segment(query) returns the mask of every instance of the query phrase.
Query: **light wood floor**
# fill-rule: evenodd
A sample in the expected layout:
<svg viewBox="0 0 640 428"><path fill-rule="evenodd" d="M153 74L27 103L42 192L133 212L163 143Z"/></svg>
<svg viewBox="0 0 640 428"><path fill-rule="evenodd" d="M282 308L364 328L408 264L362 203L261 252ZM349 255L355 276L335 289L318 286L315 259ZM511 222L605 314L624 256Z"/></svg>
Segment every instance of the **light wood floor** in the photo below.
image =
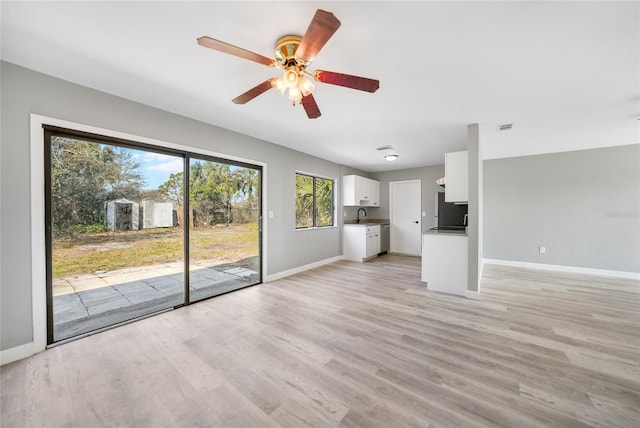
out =
<svg viewBox="0 0 640 428"><path fill-rule="evenodd" d="M50 349L31 358L1 367L1 428L18 427L302 427L584 427L637 427L640 416L640 296L640 282L485 265L481 300L470 300L429 291L420 282L419 258L389 255L368 263L340 262L277 281L236 292Z"/></svg>

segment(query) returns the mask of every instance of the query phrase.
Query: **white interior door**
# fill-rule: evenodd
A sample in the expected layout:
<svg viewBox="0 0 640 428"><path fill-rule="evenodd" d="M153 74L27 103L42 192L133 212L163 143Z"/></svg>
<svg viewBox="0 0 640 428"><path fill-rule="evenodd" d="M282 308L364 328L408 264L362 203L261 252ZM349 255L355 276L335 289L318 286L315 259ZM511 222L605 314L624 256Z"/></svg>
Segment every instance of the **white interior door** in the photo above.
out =
<svg viewBox="0 0 640 428"><path fill-rule="evenodd" d="M411 180L409 181L402 181L390 182L390 186L389 197L391 232L390 240L391 252L415 255L421 255L421 180Z"/></svg>

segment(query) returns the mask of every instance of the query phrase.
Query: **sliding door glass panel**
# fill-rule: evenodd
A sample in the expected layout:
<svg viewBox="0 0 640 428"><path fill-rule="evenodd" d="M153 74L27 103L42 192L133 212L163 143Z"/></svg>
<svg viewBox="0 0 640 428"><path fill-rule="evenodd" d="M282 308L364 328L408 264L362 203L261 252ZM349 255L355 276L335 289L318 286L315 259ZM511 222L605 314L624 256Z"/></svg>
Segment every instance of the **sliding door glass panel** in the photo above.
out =
<svg viewBox="0 0 640 428"><path fill-rule="evenodd" d="M182 189L184 158L51 133L47 133L48 154L47 205L49 234L48 245L49 343L55 342L185 303Z"/></svg>
<svg viewBox="0 0 640 428"><path fill-rule="evenodd" d="M189 289L190 301L199 300L255 284L260 283L260 185L261 177L260 170L249 167L244 167L202 159L191 158L189 162Z"/></svg>

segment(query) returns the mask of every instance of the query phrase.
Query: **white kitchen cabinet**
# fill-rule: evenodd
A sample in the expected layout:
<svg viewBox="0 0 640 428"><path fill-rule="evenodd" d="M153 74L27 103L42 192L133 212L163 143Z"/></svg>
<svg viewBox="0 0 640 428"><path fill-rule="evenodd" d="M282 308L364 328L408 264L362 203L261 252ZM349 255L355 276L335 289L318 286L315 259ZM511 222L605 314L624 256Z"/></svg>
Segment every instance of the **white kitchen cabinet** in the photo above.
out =
<svg viewBox="0 0 640 428"><path fill-rule="evenodd" d="M457 152L445 153L445 173L446 177L445 198L446 202L468 203L468 152L466 151Z"/></svg>
<svg viewBox="0 0 640 428"><path fill-rule="evenodd" d="M343 238L343 250L345 260L362 262L376 256L380 253L380 225L360 225L355 224L351 225L344 225Z"/></svg>
<svg viewBox="0 0 640 428"><path fill-rule="evenodd" d="M380 205L380 182L376 180L368 179L369 183L369 191L371 195L370 206L379 207Z"/></svg>
<svg viewBox="0 0 640 428"><path fill-rule="evenodd" d="M380 253L380 247L381 249L380 240L380 226L372 226L367 228L367 235L366 254L366 258L374 256Z"/></svg>
<svg viewBox="0 0 640 428"><path fill-rule="evenodd" d="M426 233L422 237L422 258L421 281L427 283L427 289L462 296L466 296L468 279L468 238L466 234Z"/></svg>
<svg viewBox="0 0 640 428"><path fill-rule="evenodd" d="M356 175L343 176L343 206L361 206L380 207L380 184L378 181Z"/></svg>

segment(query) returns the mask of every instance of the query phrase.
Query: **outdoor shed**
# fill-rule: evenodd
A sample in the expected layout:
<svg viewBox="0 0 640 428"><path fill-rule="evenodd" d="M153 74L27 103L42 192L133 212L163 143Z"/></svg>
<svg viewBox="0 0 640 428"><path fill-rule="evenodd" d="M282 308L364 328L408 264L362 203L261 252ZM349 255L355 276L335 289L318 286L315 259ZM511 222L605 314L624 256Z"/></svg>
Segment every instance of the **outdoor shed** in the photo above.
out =
<svg viewBox="0 0 640 428"><path fill-rule="evenodd" d="M142 228L146 229L153 228L167 228L176 226L177 222L177 217L172 202L158 202L151 200L144 200L141 202L142 216Z"/></svg>
<svg viewBox="0 0 640 428"><path fill-rule="evenodd" d="M108 230L117 231L138 230L139 226L139 203L123 198L118 200L106 201L106 226Z"/></svg>

